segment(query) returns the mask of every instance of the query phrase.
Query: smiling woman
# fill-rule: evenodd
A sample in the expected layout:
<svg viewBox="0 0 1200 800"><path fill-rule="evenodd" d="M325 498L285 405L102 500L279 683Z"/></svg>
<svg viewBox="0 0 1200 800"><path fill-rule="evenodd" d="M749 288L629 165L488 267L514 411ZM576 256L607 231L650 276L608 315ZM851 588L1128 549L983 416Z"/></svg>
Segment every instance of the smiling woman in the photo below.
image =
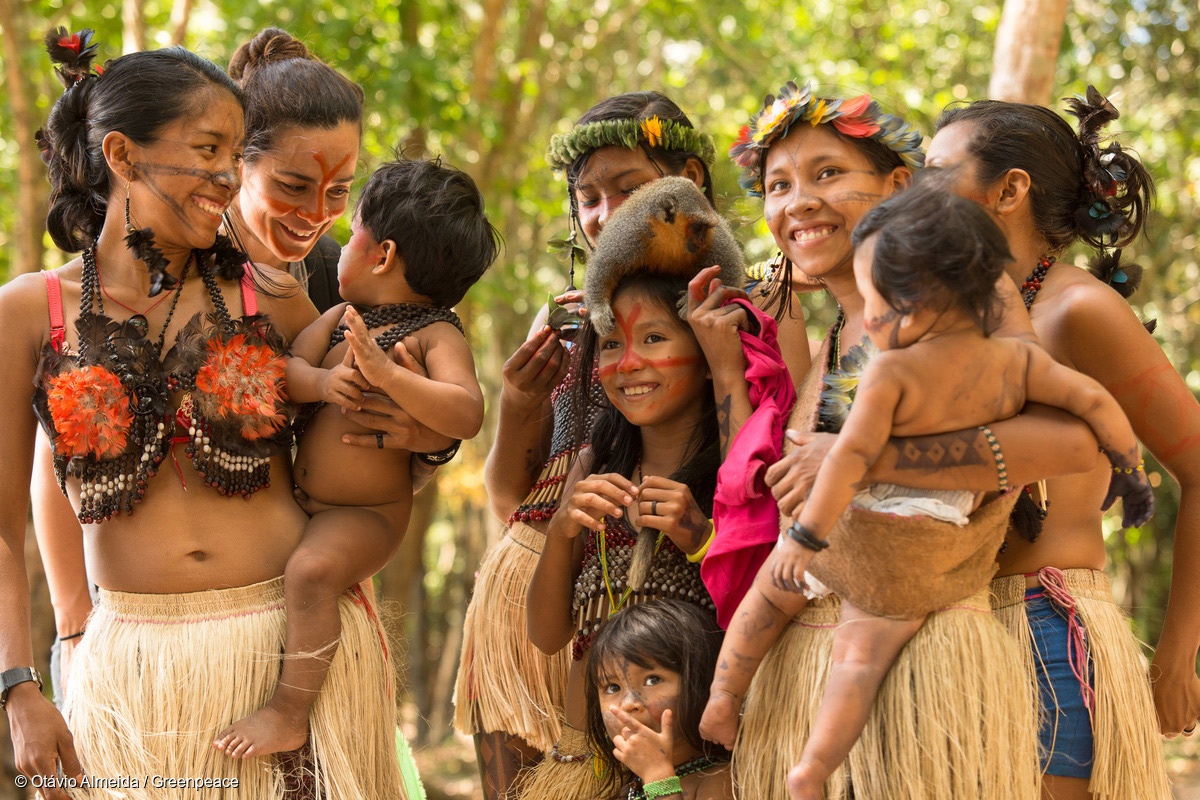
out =
<svg viewBox="0 0 1200 800"><path fill-rule="evenodd" d="M222 726L266 700L278 678L283 631L282 570L307 520L290 492L291 410L281 394L282 357L287 341L316 316L312 306L285 274L278 293L257 291L244 255L217 232L238 187L244 134L242 92L218 67L181 48L131 54L111 61L101 75L91 69L90 32L72 36L60 29L46 39L67 88L53 109L41 143L55 197L47 221L56 245L83 255L50 272L21 276L0 289L0 322L13 344L0 400L0 612L0 701L10 718L18 768L27 775L184 775L227 786L233 781L254 798L282 797L286 775L272 762L231 762L212 751L210 739ZM78 644L63 717L37 691L28 624L28 583L21 563L36 425L31 403L48 441L43 447L84 531L90 578L101 588L85 629L64 637ZM373 611L365 598L342 598L345 658L333 663L338 688L313 711L311 775L325 796L364 796L394 776L394 711L381 702L386 666ZM64 800L65 791L43 788L46 800ZM166 797L149 789L138 798Z"/></svg>
<svg viewBox="0 0 1200 800"><path fill-rule="evenodd" d="M228 71L245 91L247 104L245 161L242 190L229 212L229 229L254 262L289 272L303 287L321 312L340 301L336 285L337 244L326 234L347 207L359 152L363 106L362 89L313 56L301 42L278 28L267 28L237 50Z"/></svg>

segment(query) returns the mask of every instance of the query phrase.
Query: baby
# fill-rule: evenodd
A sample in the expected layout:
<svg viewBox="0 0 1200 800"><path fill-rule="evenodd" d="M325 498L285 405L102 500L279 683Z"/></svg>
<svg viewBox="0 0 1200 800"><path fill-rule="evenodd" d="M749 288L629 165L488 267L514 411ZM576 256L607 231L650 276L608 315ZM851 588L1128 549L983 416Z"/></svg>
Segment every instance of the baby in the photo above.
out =
<svg viewBox="0 0 1200 800"><path fill-rule="evenodd" d="M452 310L498 255L498 234L485 216L482 197L470 177L437 161L403 160L380 165L364 187L338 267L339 292L348 302L333 307L296 337L286 374L290 399L299 403L324 401L301 437L294 467L296 485L310 498L306 509L313 515L284 572L287 625L283 668L278 686L267 706L221 731L214 745L229 756L245 758L299 748L307 738L309 714L339 642L339 596L381 569L396 552L408 524L413 495L409 451L394 449L347 447L342 436L365 431L347 420L339 407L358 409L366 391L385 394L422 425L453 439L473 438L482 426L484 404L470 349ZM399 364L388 355L395 345Z"/></svg>
<svg viewBox="0 0 1200 800"><path fill-rule="evenodd" d="M854 231L856 284L864 301L864 325L871 341L880 351L864 368L848 418L820 470L798 520L781 536L768 564L774 588L788 592L810 591L809 561L829 544L824 539L852 501L864 508L963 524L979 500L973 493L934 493L887 486L862 487L862 480L891 436L919 436L981 426L1016 415L1028 401L1056 406L1083 418L1091 427L1115 468L1106 505L1123 496L1125 526L1141 525L1153 514L1153 495L1141 465L1138 441L1116 401L1095 381L1056 362L1036 345L1020 339L988 337L1000 310L994 288L1011 256L1004 236L981 206L927 183L895 196L866 214ZM841 623L834 634L832 673L800 763L787 776L791 798L821 798L823 784L849 753L863 729L884 676L924 620L887 618L862 610L850 591L842 593ZM751 676L746 670L718 670L702 727L707 738L731 741L738 711L732 699L743 697ZM747 653L766 653L762 632L731 625L718 663L748 663ZM771 603L757 584L741 603L736 617L762 619ZM857 554L862 559L889 558L885 541L876 552ZM940 576L914 571L912 582L935 581Z"/></svg>

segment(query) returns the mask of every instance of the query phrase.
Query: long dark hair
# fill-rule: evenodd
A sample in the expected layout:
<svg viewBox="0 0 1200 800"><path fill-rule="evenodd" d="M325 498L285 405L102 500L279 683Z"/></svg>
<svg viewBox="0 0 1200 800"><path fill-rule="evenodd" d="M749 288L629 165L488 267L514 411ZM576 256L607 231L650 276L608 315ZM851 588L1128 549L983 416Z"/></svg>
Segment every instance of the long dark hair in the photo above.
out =
<svg viewBox="0 0 1200 800"><path fill-rule="evenodd" d="M210 88L224 90L244 106L242 92L226 74L210 62L181 47L128 54L109 62L102 75L84 72L89 65L80 65L79 77L67 76L68 86L54 105L39 143L48 167L52 195L46 225L55 244L64 251L75 252L92 245L100 235L112 189L109 169L103 153L103 140L108 133L118 131L140 145L151 144L166 125L196 110L197 95Z"/></svg>
<svg viewBox="0 0 1200 800"><path fill-rule="evenodd" d="M642 458L642 446L639 428L631 423L599 392L595 392L591 381L581 378L593 375L598 356L599 337L590 322L585 322L572 353L575 374L581 377L572 388L571 405L576 426L573 438L576 446L591 445L591 472L613 472L627 476L632 475ZM710 516L716 484L716 474L721 458L715 402L710 388L702 393L702 419L693 432L682 465L670 478L688 486L701 509ZM666 310L689 336L693 335L687 324L678 318L678 302L686 288L686 280L654 273L634 273L622 281L613 292L613 303L622 292L637 291Z"/></svg>
<svg viewBox="0 0 1200 800"><path fill-rule="evenodd" d="M1115 142L1099 147L1100 130L1119 115L1114 106L1090 88L1087 100L1071 100L1072 113L1080 118L1080 133L1076 133L1064 119L1050 109L1041 106L993 100L982 100L944 110L935 124L936 132L959 122L972 124L969 152L975 161L977 178L981 185L992 185L1012 169L1021 169L1030 175L1030 200L1035 226L1056 255L1080 239L1098 252L1091 271L1127 298L1140 284L1141 268L1121 265L1105 252L1109 247L1123 248L1141 233L1154 196L1153 180L1138 158ZM1113 279L1119 267L1128 280Z"/></svg>
<svg viewBox="0 0 1200 800"><path fill-rule="evenodd" d="M628 770L613 757L613 746L604 724L602 707L598 695L603 683L605 669L615 663L628 662L647 669L658 666L680 675L680 689L674 728L690 745L710 758L725 759L729 753L719 745L703 740L699 733L699 723L707 702L724 634L713 616L696 605L677 600L664 599L632 606L610 619L598 633L589 652L585 675L586 709L586 731L590 744L605 767L605 779L612 794L631 777Z"/></svg>

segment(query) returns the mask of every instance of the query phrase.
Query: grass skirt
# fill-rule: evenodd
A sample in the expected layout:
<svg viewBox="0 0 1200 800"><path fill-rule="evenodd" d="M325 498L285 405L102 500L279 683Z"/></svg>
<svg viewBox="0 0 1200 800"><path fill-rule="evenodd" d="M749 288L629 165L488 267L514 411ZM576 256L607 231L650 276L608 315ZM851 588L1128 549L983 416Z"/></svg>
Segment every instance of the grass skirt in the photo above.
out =
<svg viewBox="0 0 1200 800"><path fill-rule="evenodd" d="M455 691L455 728L469 735L499 731L517 736L543 752L549 751L561 735L559 716L564 705L570 660L569 646L552 656L546 656L528 640L526 596L546 535L521 522L514 522L505 537L486 555L480 566L474 592L466 613L463 645Z"/></svg>
<svg viewBox="0 0 1200 800"><path fill-rule="evenodd" d="M219 730L265 705L279 680L285 625L282 577L247 587L166 595L102 592L75 657L65 712L86 774L102 778L134 776L142 785L121 796L134 800L163 800L182 797L211 800L236 796L264 800L283 797L283 777L273 756L244 759L228 758L211 746ZM377 616L364 598L346 595L340 601L342 636L326 680L310 715L311 781L328 800L366 800L403 798L394 740L396 721L393 678ZM209 787L154 785L162 779L207 780ZM102 790L77 790L71 797L106 798L115 796Z"/></svg>
<svg viewBox="0 0 1200 800"><path fill-rule="evenodd" d="M611 800L610 795L605 793L604 784L596 774L596 760L590 757L568 762L560 761L555 756L564 757L591 756L586 734L563 721L561 737L554 747L553 752L537 764L512 791L512 800Z"/></svg>
<svg viewBox="0 0 1200 800"><path fill-rule="evenodd" d="M1102 571L1082 569L1063 569L1066 586L1074 601L1086 635L1087 649L1093 665L1096 702L1093 717L1094 759L1089 789L1097 800L1169 800L1172 796L1163 765L1160 740L1145 655L1134 635L1129 617L1113 602L1109 579ZM1032 635L1024 606L1025 584L1023 575L1001 577L992 582L993 606L997 618L1016 639L1031 687L1036 686L1035 661L1039 656L1034 652ZM1054 709L1041 709L1042 714L1052 714Z"/></svg>
<svg viewBox="0 0 1200 800"><path fill-rule="evenodd" d="M895 800L1035 800L1039 794L1035 714L1026 704L1034 702L1032 686L1021 678L1017 649L989 612L988 593L984 591L932 614L902 652L884 681L864 731L847 760L825 786L828 800L845 800L851 783L856 797ZM798 762L830 671L832 639L839 613L836 596L814 602L792 622L766 658L752 683L734 752L733 769L736 796L745 800L787 800L785 774Z"/></svg>

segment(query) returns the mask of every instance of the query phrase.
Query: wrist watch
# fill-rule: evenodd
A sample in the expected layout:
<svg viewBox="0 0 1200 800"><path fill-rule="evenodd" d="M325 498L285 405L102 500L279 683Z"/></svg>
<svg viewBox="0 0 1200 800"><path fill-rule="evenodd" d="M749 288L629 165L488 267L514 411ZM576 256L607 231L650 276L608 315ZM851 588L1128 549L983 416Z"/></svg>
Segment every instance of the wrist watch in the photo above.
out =
<svg viewBox="0 0 1200 800"><path fill-rule="evenodd" d="M32 681L36 682L40 691L43 685L40 675L35 667L19 667L0 672L0 709L5 707L10 690L21 683Z"/></svg>

